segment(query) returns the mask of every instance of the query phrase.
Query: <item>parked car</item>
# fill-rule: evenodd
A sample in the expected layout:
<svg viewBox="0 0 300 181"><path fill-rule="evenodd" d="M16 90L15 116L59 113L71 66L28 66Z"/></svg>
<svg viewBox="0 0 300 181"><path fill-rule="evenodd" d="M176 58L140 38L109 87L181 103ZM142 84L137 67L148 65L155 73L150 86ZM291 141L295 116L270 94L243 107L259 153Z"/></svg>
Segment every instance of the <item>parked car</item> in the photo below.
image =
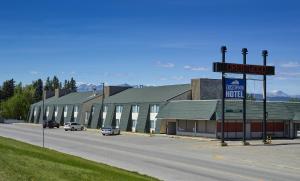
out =
<svg viewBox="0 0 300 181"><path fill-rule="evenodd" d="M45 121L44 125L43 123L43 128L48 128L46 127L51 128L57 127L58 129L60 127L59 123L55 122L57 121L49 120L51 121Z"/></svg>
<svg viewBox="0 0 300 181"><path fill-rule="evenodd" d="M64 126L65 131L69 131L67 130L73 131L75 131L82 130L80 131L84 130L84 126L78 123L74 122L67 122L69 123L65 123Z"/></svg>
<svg viewBox="0 0 300 181"><path fill-rule="evenodd" d="M120 135L120 129L115 127L105 127L101 129L101 132L103 136L110 135Z"/></svg>

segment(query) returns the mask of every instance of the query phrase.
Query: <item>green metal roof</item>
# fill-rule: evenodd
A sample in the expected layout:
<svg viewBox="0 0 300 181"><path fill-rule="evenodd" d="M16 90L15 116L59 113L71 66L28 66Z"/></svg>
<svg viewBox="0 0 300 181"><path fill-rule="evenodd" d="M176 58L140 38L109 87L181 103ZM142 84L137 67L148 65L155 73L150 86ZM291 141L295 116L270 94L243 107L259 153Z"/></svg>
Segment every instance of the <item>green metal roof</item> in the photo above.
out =
<svg viewBox="0 0 300 181"><path fill-rule="evenodd" d="M280 120L292 120L294 116L293 112L287 107L285 102L267 102L267 112L268 116L267 119ZM225 102L225 119L242 119L243 114L242 111L243 107L242 106L243 102L241 101L231 101L229 100ZM247 101L246 105L247 107L246 114L246 118L249 119L263 119L263 102L253 101ZM219 101L217 108L216 116L217 120L220 120L222 114L221 110L222 106L221 105L221 101Z"/></svg>
<svg viewBox="0 0 300 181"><path fill-rule="evenodd" d="M146 103L157 102L161 102L169 100L173 98L190 90L191 90L191 88L190 84L184 84L182 85L176 85L160 86L154 87L134 88L128 89L117 94L109 97L105 99L105 103L143 103L148 102Z"/></svg>
<svg viewBox="0 0 300 181"><path fill-rule="evenodd" d="M45 99L45 104L49 104L50 103L51 105L51 102L55 101L59 98L57 98L54 96L52 97L51 97L47 99ZM41 106L42 105L42 101L40 101L38 102L31 105L33 106Z"/></svg>
<svg viewBox="0 0 300 181"><path fill-rule="evenodd" d="M298 121L300 121L300 112L296 112L294 117L293 120Z"/></svg>
<svg viewBox="0 0 300 181"><path fill-rule="evenodd" d="M50 105L68 105L79 104L92 100L98 96L100 95L94 96L94 92L75 92L66 95L59 98L57 98L54 96L45 100L45 104ZM42 105L42 101L39 102L34 104L32 105L34 106L38 106ZM96 100L95 101L96 103Z"/></svg>
<svg viewBox="0 0 300 181"><path fill-rule="evenodd" d="M300 102L286 102L287 107L292 111L295 113L298 112L300 112Z"/></svg>
<svg viewBox="0 0 300 181"><path fill-rule="evenodd" d="M210 120L213 115L215 112L218 100L187 100L185 101L172 101L170 102L162 108L157 116L157 118L164 119L176 119L197 120Z"/></svg>
<svg viewBox="0 0 300 181"><path fill-rule="evenodd" d="M156 118L165 119L175 119L198 120L207 120L211 119L212 115L216 112L216 119L220 120L222 115L221 110L221 101L217 100L204 100L194 101L189 100L185 101L172 101L167 104L162 108ZM298 108L300 104L291 104L296 109L292 109L286 105L290 104L286 102L267 102L267 111L268 115L267 119L272 120L300 120L300 111ZM231 120L238 119L238 120L242 119L243 114L242 111L242 101L236 100L235 101L227 100L225 103L225 119L229 119ZM253 101L247 101L247 109L246 115L247 119L251 119L256 120L263 119L263 102ZM294 112L294 110L298 110L298 112Z"/></svg>

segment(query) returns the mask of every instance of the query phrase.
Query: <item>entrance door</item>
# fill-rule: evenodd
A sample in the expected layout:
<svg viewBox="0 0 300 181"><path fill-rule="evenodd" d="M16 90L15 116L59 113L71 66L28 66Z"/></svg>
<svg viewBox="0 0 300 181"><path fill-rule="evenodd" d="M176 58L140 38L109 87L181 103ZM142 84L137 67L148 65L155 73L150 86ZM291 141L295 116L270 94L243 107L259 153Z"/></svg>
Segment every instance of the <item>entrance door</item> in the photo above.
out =
<svg viewBox="0 0 300 181"><path fill-rule="evenodd" d="M289 122L285 122L284 125L284 137L288 138L290 136L289 132L290 134L290 125L289 127L290 123Z"/></svg>
<svg viewBox="0 0 300 181"><path fill-rule="evenodd" d="M294 124L295 132L295 136L296 138L300 138L300 123L296 123Z"/></svg>
<svg viewBox="0 0 300 181"><path fill-rule="evenodd" d="M176 135L176 122L168 122L167 125L167 134L170 135Z"/></svg>

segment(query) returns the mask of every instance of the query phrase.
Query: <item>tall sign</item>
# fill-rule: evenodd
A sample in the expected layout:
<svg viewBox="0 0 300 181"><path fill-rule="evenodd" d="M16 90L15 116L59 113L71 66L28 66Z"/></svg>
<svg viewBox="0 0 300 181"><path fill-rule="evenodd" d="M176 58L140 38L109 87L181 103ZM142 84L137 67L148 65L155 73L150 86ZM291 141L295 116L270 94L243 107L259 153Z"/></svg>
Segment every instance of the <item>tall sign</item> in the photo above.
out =
<svg viewBox="0 0 300 181"><path fill-rule="evenodd" d="M266 66L266 58L268 55L268 50L262 50L263 61L263 65L252 65L246 63L246 56L249 51L245 48L242 49L243 59L243 64L225 63L225 55L227 50L226 46L222 46L221 48L222 58L222 62L213 62L213 71L222 73L222 87L223 91L222 98L222 112L221 135L221 140L222 146L228 145L224 141L225 107L225 99L243 99L243 141L245 146L247 144L246 139L246 103L247 87L246 74L258 75L262 75L264 77L263 82L264 94L263 119L263 140L266 144L266 75L275 75L275 66ZM243 74L243 79L235 79L225 78L225 73Z"/></svg>

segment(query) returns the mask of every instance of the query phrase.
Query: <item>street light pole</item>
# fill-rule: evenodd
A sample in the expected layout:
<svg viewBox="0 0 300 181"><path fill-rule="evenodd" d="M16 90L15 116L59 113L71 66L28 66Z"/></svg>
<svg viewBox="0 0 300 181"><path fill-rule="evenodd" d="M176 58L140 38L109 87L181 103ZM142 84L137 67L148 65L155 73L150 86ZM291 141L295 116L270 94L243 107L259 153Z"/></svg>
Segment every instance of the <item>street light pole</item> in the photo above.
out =
<svg viewBox="0 0 300 181"><path fill-rule="evenodd" d="M102 120L101 123L100 127L102 128L103 123L104 119L103 120L104 109L104 105L105 91L105 83L102 83L102 97L101 112L101 116L100 120Z"/></svg>
<svg viewBox="0 0 300 181"><path fill-rule="evenodd" d="M45 138L44 131L44 126L45 122L44 117L44 110L45 96L45 92L43 88L43 92L42 105L42 128L43 132L42 130L43 144L43 149L45 145L44 144L45 141L44 136Z"/></svg>

